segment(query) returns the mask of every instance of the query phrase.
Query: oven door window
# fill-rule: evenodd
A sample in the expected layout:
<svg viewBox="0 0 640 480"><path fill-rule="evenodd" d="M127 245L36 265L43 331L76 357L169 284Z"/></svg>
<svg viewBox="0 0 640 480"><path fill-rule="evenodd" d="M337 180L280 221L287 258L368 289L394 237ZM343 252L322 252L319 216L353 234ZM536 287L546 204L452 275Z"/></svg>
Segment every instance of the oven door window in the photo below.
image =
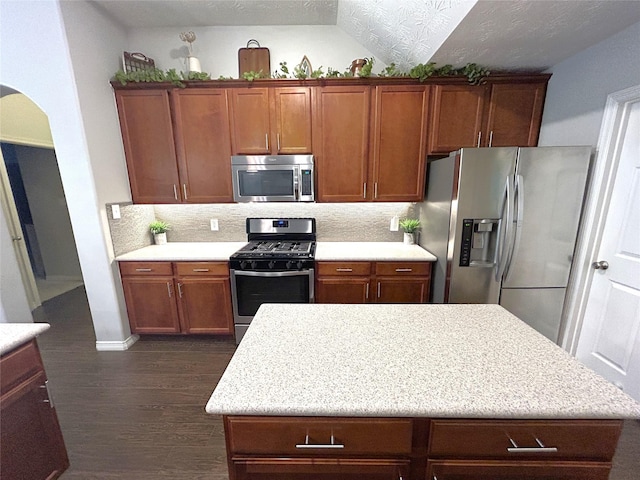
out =
<svg viewBox="0 0 640 480"><path fill-rule="evenodd" d="M293 197L295 193L294 190L294 171L289 169L272 169L268 170L249 171L245 170L238 170L238 182L239 192L241 197Z"/></svg>
<svg viewBox="0 0 640 480"><path fill-rule="evenodd" d="M254 316L262 303L310 303L310 279L309 274L303 274L292 276L273 277L261 276L245 276L241 274L236 274L235 278L237 295L237 307L239 316Z"/></svg>

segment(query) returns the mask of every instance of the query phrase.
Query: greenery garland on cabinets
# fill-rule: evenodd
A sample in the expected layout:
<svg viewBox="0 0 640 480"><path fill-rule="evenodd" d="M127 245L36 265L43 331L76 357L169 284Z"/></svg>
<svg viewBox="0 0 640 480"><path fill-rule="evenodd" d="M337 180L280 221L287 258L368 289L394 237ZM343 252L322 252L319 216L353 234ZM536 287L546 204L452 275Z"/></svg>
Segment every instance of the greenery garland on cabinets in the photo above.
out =
<svg viewBox="0 0 640 480"><path fill-rule="evenodd" d="M185 87L183 81L204 80L211 80L210 75L205 72L189 72L186 74L181 71L179 75L175 69L169 69L166 72L157 68L126 72L119 70L114 74L114 79L122 84L123 86L130 82L138 83L143 82L169 82L181 88Z"/></svg>

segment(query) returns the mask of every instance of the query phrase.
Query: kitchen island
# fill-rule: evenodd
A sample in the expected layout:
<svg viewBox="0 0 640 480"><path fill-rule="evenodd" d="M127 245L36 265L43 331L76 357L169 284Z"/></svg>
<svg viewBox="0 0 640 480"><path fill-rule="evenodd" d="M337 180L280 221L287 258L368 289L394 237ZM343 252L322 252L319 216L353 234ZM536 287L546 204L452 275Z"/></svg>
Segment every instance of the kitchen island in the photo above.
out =
<svg viewBox="0 0 640 480"><path fill-rule="evenodd" d="M640 405L498 305L263 305L207 404L207 413L224 415L230 479L327 478L424 479L504 478L607 479L623 418L640 418Z"/></svg>

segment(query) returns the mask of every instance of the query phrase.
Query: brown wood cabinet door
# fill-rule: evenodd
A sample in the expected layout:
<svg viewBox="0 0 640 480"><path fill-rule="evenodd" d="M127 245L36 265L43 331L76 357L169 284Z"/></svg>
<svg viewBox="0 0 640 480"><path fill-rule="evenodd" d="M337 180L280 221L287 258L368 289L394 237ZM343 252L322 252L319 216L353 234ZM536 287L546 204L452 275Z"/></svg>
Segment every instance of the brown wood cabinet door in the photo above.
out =
<svg viewBox="0 0 640 480"><path fill-rule="evenodd" d="M429 100L429 86L378 86L375 90L375 115L373 136L373 180L374 192L373 201L423 201L426 172L426 154L427 120Z"/></svg>
<svg viewBox="0 0 640 480"><path fill-rule="evenodd" d="M231 103L230 110L232 151L233 155L271 154L269 92L269 88L235 88L229 90L231 94Z"/></svg>
<svg viewBox="0 0 640 480"><path fill-rule="evenodd" d="M488 110L486 127L482 130L488 133L483 141L483 145L496 147L509 146L527 146L532 147L537 145L544 101L546 90L546 83L523 83L521 84L496 84L492 86Z"/></svg>
<svg viewBox="0 0 640 480"><path fill-rule="evenodd" d="M291 88L274 88L272 92L274 121L274 131L271 136L272 152L276 154L312 154L311 90L307 87L293 87Z"/></svg>
<svg viewBox="0 0 640 480"><path fill-rule="evenodd" d="M344 304L354 304L368 303L370 296L370 277L348 277L321 277L316 279L316 297L315 301L318 303Z"/></svg>
<svg viewBox="0 0 640 480"><path fill-rule="evenodd" d="M57 478L68 468L69 463L55 409L51 405L45 384L46 376L41 372L0 397L0 463L1 467L0 478L5 479L20 479L41 480Z"/></svg>
<svg viewBox="0 0 640 480"><path fill-rule="evenodd" d="M129 319L132 333L146 333L150 334L169 333L180 333L181 329L175 297L175 290L172 276L148 277L123 277L122 281Z"/></svg>
<svg viewBox="0 0 640 480"><path fill-rule="evenodd" d="M316 458L294 458L288 459L266 458L262 459L258 458L233 462L235 480L363 480L397 480L409 478L409 460L380 459L346 459Z"/></svg>
<svg viewBox="0 0 640 480"><path fill-rule="evenodd" d="M539 462L517 461L508 462L504 461L475 461L469 460L455 461L440 460L436 461L428 461L426 479L431 480L548 480L607 480L609 476L610 464L594 462L561 462L555 461Z"/></svg>
<svg viewBox="0 0 640 480"><path fill-rule="evenodd" d="M175 138L180 176L180 194L184 202L191 203L233 202L231 178L231 153L227 93L226 89L199 89L189 90L183 89L172 92L173 109L175 118Z"/></svg>
<svg viewBox="0 0 640 480"><path fill-rule="evenodd" d="M431 111L428 148L429 154L446 154L463 147L476 147L482 140L479 136L481 132L484 108L488 90L488 86L454 85L435 85L433 89L433 98Z"/></svg>
<svg viewBox="0 0 640 480"><path fill-rule="evenodd" d="M388 277L377 277L375 284L376 292L375 299L376 303L424 303L428 301L430 281L429 278L419 277L404 277L400 278Z"/></svg>
<svg viewBox="0 0 640 480"><path fill-rule="evenodd" d="M321 202L360 202L372 197L373 185L367 186L369 155L370 90L368 86L330 86L314 88L313 149L316 163L317 181L317 200Z"/></svg>
<svg viewBox="0 0 640 480"><path fill-rule="evenodd" d="M176 203L180 201L178 193L179 180L170 109L168 90L116 90L116 98L126 159L133 202L138 203Z"/></svg>
<svg viewBox="0 0 640 480"><path fill-rule="evenodd" d="M231 335L234 331L233 318L231 308L230 278L187 277L178 279L178 294L180 298L180 311L183 319L184 333L193 334L216 334Z"/></svg>

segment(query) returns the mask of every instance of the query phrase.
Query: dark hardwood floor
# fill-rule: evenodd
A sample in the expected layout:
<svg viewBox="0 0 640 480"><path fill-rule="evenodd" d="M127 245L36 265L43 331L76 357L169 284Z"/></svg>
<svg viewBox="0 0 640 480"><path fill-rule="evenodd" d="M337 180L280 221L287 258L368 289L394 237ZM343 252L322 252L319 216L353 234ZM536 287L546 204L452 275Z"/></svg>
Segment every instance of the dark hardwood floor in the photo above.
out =
<svg viewBox="0 0 640 480"><path fill-rule="evenodd" d="M234 341L195 337L143 337L126 352L99 352L95 350L95 337L84 288L79 288L48 301L34 312L35 321L51 323L51 329L37 339L45 365L71 464L70 469L62 475L62 479L103 480L228 480L222 420L204 413L204 406L235 350ZM638 480L640 471L640 422L626 421L609 480Z"/></svg>

